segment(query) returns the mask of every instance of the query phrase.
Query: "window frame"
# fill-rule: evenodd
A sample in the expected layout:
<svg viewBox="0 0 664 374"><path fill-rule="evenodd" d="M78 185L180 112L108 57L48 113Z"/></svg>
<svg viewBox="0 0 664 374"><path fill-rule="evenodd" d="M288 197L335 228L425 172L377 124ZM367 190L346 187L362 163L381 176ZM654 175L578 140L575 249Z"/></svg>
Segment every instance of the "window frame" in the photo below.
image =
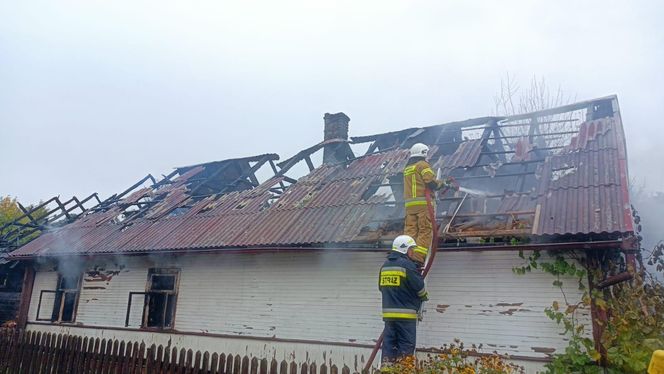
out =
<svg viewBox="0 0 664 374"><path fill-rule="evenodd" d="M63 279L66 278L59 272L55 290L41 290L38 304L36 320L39 321L50 321L51 323L62 324L68 324L75 323L79 304L81 288L82 288L83 273L77 276L76 288L65 288L61 287ZM39 314L41 309L42 299L44 293L55 293L55 298L53 302L53 308L49 318L39 318ZM75 294L75 297L72 309L72 316L71 320L64 321L62 320L67 294Z"/></svg>
<svg viewBox="0 0 664 374"><path fill-rule="evenodd" d="M149 268L145 290L141 325L141 329L150 330L171 330L175 329L175 323L177 312L177 305L179 290L181 268L164 267L163 268ZM150 300L153 295L165 295L166 300L164 306L163 314L161 318L161 324L158 326L149 326L150 306ZM152 290L154 276L163 276L165 275L175 277L172 290ZM168 302L170 298L172 301L172 314L170 318L171 322L168 326L165 323L167 319L168 307Z"/></svg>

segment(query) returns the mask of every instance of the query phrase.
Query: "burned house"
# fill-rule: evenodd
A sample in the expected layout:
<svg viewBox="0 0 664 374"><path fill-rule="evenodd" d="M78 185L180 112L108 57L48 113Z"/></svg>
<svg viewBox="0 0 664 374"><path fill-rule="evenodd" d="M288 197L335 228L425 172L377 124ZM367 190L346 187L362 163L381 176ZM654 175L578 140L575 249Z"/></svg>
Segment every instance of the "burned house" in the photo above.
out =
<svg viewBox="0 0 664 374"><path fill-rule="evenodd" d="M349 137L349 118L343 113L325 115L324 140L282 161L275 153L180 167L160 180L148 176L126 190L90 208L70 223L51 229L8 255L26 267L20 323L31 330L117 338L203 350L341 364L357 372L365 365L382 327L376 277L391 240L403 230L402 173L410 145L420 141L432 147L431 165L475 193L448 192L437 195L438 255L426 282L430 296L419 331L418 352L431 352L456 338L506 355L532 372L567 346L562 328L547 318L542 310L563 297L548 274L537 272L517 276L511 269L522 264L519 252L577 251L590 259L601 259L604 252L623 252L625 272L636 256L629 199L626 150L617 97L608 97L512 117L486 117L367 136ZM576 303L582 295L575 280L563 283L567 301ZM598 312L592 307L580 310L580 318L598 334L601 327L590 318Z"/></svg>
<svg viewBox="0 0 664 374"><path fill-rule="evenodd" d="M16 322L23 283L25 274L24 267L26 263L11 259L7 254L40 235L42 231L73 222L78 215L86 211L86 206L91 206L94 202L101 203L98 199L97 194L93 194L81 200L74 196L70 200L63 201L58 197L54 197L35 206L25 207L18 202L14 202L22 214L10 222L0 225L0 325L13 326Z"/></svg>

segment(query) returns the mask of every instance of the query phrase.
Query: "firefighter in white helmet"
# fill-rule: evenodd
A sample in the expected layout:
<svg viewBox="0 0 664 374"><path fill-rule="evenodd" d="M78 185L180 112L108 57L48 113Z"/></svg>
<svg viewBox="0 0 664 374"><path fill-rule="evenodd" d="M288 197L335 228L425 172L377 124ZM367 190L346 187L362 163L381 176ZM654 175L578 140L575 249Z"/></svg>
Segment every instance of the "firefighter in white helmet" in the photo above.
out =
<svg viewBox="0 0 664 374"><path fill-rule="evenodd" d="M393 242L392 249L389 253L380 271L379 280L379 289L382 294L382 316L385 324L382 351L382 362L393 362L398 359L414 354L416 339L416 330L419 311L423 301L427 301L428 297L423 277L412 259L417 245L414 239L407 235L400 235Z"/></svg>
<svg viewBox="0 0 664 374"><path fill-rule="evenodd" d="M414 260L420 264L423 264L426 258L430 247L432 243L432 223L428 211L428 203L425 196L427 189L436 190L446 187L456 188L449 180L437 180L436 175L429 164L426 160L429 150L428 146L421 143L416 143L410 149L410 157L404 170L404 196L406 215L405 214L404 234L413 237L417 244L415 251Z"/></svg>

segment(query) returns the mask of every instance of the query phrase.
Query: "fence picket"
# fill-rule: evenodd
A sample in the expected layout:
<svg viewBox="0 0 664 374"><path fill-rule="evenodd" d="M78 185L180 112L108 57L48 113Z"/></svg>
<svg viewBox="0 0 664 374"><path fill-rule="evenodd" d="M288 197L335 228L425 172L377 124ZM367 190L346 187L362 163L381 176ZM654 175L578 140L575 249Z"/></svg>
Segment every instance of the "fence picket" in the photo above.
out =
<svg viewBox="0 0 664 374"><path fill-rule="evenodd" d="M197 351L195 355L193 366L193 370L190 371L190 373L194 374L198 374L200 369L201 361L202 358L201 353L200 351Z"/></svg>
<svg viewBox="0 0 664 374"><path fill-rule="evenodd" d="M241 361L241 369L240 374L249 374L250 364L249 358L246 356L244 356Z"/></svg>
<svg viewBox="0 0 664 374"><path fill-rule="evenodd" d="M250 369L250 373L253 374L258 374L259 362L257 358L255 357L254 356L251 360Z"/></svg>
<svg viewBox="0 0 664 374"><path fill-rule="evenodd" d="M226 358L226 364L224 374L234 374L233 369L234 358L233 355L228 354Z"/></svg>
<svg viewBox="0 0 664 374"><path fill-rule="evenodd" d="M12 372L19 372L21 364L23 353L26 349L25 340L29 336L30 332L24 333L26 332L21 332L18 337L16 343L18 349L15 357L13 357L13 362L11 366Z"/></svg>
<svg viewBox="0 0 664 374"><path fill-rule="evenodd" d="M107 339L105 347L105 349L102 353L102 368L100 372L100 374L108 374L110 366L112 359L113 341L111 339Z"/></svg>
<svg viewBox="0 0 664 374"><path fill-rule="evenodd" d="M80 342L81 338L77 336L73 336L70 342L69 352L67 360L67 364L65 368L67 374L73 373L74 362L80 348Z"/></svg>
<svg viewBox="0 0 664 374"><path fill-rule="evenodd" d="M4 357L8 349L6 346L8 342L8 340L6 337L6 330L2 329L0 329L0 373L4 372L3 367Z"/></svg>
<svg viewBox="0 0 664 374"><path fill-rule="evenodd" d="M191 349L188 349L186 353L186 362L185 369L186 367L185 373L187 374L191 374L193 370L192 371L193 359L193 353Z"/></svg>
<svg viewBox="0 0 664 374"><path fill-rule="evenodd" d="M62 335L62 339L58 354L60 356L58 362L57 369L56 373L61 374L66 374L66 368L69 350L70 336L66 335L58 334Z"/></svg>
<svg viewBox="0 0 664 374"><path fill-rule="evenodd" d="M126 362L126 346L124 341L120 341L119 349L116 358L115 364L114 373L121 374L123 373L122 369L123 371L124 362Z"/></svg>
<svg viewBox="0 0 664 374"><path fill-rule="evenodd" d="M179 350L178 359L178 364L176 368L177 368L175 372L179 374L184 374L186 369L185 363L186 357L186 352L184 348L183 348Z"/></svg>
<svg viewBox="0 0 664 374"><path fill-rule="evenodd" d="M210 355L209 352L206 351L203 355L201 367L198 373L201 374L208 374L209 372Z"/></svg>
<svg viewBox="0 0 664 374"><path fill-rule="evenodd" d="M219 360L218 373L220 374L224 374L226 373L225 369L226 359L226 355L223 353L219 355Z"/></svg>
<svg viewBox="0 0 664 374"><path fill-rule="evenodd" d="M111 358L109 362L109 367L108 372L109 374L113 374L117 373L117 369L119 364L120 352L120 342L116 338L113 342L111 357Z"/></svg>
<svg viewBox="0 0 664 374"><path fill-rule="evenodd" d="M233 374L241 374L242 364L242 362L239 354L237 355L235 355L233 362Z"/></svg>
<svg viewBox="0 0 664 374"><path fill-rule="evenodd" d="M35 364L34 368L36 373L42 373L43 367L44 369L44 364L47 358L50 341L50 333L44 333L41 340L39 353L35 360ZM1 347L1 342L0 345Z"/></svg>
<svg viewBox="0 0 664 374"><path fill-rule="evenodd" d="M53 367L54 357L56 353L55 349L57 342L57 335L54 333L50 333L50 339L45 365L45 366L50 373Z"/></svg>
<svg viewBox="0 0 664 374"><path fill-rule="evenodd" d="M84 337L81 342L81 349L78 355L78 358L75 365L74 374L85 374L85 368L86 362L88 358L89 346L89 337Z"/></svg>
<svg viewBox="0 0 664 374"><path fill-rule="evenodd" d="M164 354L164 347L160 344L157 348L155 360L154 365L155 363L155 367L153 372L157 374L162 374L164 370L165 363Z"/></svg>
<svg viewBox="0 0 664 374"><path fill-rule="evenodd" d="M153 373L155 368L154 355L155 357L156 346L157 345L153 344L148 348L147 348L145 365L146 369L146 372L151 373Z"/></svg>
<svg viewBox="0 0 664 374"><path fill-rule="evenodd" d="M350 367L344 366L340 371L337 366L324 363L318 367L316 363L307 362L299 363L293 360L279 362L274 357L270 359L237 354L228 354L188 349L152 344L147 348L145 342L141 343L108 338L107 339L15 329L0 329L0 374L12 373L67 374L241 374L351 374Z"/></svg>
<svg viewBox="0 0 664 374"><path fill-rule="evenodd" d="M33 373L35 370L35 358L39 354L41 334L40 332L37 332L32 335L30 342L30 348L26 360L23 365L23 367L26 373Z"/></svg>
<svg viewBox="0 0 664 374"><path fill-rule="evenodd" d="M168 371L168 374L173 374L177 373L177 348L173 347L171 351L170 360Z"/></svg>
<svg viewBox="0 0 664 374"><path fill-rule="evenodd" d="M145 357L145 350L146 352L145 343L141 342L140 346L139 344L138 354L136 362L137 363L136 372L138 374L143 374L144 372L143 367L144 369Z"/></svg>
<svg viewBox="0 0 664 374"><path fill-rule="evenodd" d="M211 357L210 368L210 374L220 374L218 369L219 361L219 355L215 352L214 352Z"/></svg>

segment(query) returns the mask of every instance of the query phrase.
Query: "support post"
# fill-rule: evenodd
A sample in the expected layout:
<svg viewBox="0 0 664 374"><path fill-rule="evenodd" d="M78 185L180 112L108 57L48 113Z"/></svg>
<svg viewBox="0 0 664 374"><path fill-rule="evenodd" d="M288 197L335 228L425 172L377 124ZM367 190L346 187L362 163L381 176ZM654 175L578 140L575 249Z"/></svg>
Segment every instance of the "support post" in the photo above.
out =
<svg viewBox="0 0 664 374"><path fill-rule="evenodd" d="M28 263L25 268L24 273L24 277L21 290L21 294L20 298L19 309L17 315L17 327L24 330L27 324L30 302L33 290L34 281L35 277L35 271L33 263Z"/></svg>

